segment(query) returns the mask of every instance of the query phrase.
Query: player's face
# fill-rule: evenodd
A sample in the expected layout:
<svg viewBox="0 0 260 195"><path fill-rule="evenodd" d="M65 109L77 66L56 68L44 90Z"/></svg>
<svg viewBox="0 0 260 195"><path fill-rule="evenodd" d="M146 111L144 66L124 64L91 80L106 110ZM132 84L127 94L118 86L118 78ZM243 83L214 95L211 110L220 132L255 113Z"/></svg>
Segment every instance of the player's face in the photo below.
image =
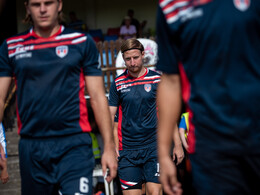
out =
<svg viewBox="0 0 260 195"><path fill-rule="evenodd" d="M26 5L27 13L30 14L33 21L34 27L35 28L39 30L51 30L51 29L56 27L59 25L58 20L58 13L61 11L62 7L62 0L29 0L27 4Z"/></svg>
<svg viewBox="0 0 260 195"><path fill-rule="evenodd" d="M129 50L125 52L124 51L123 59L124 57L125 64L129 72L133 74L137 74L141 71L143 67L143 63L144 53L137 49L131 49L133 50Z"/></svg>

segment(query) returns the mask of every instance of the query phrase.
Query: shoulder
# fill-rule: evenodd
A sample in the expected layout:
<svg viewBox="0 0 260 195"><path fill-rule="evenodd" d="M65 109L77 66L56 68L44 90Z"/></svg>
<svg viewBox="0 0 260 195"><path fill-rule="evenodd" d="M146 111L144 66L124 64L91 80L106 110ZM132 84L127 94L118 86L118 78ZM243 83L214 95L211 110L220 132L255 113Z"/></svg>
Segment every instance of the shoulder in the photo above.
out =
<svg viewBox="0 0 260 195"><path fill-rule="evenodd" d="M127 72L127 70L125 70L122 74L118 75L115 79L114 82L117 83L124 80L128 77Z"/></svg>
<svg viewBox="0 0 260 195"><path fill-rule="evenodd" d="M31 30L26 30L28 31L25 31L21 33L14 35L6 39L6 43L9 44L21 41L26 39L30 37L31 36L30 33Z"/></svg>
<svg viewBox="0 0 260 195"><path fill-rule="evenodd" d="M89 33L83 31L77 30L71 28L65 27L63 31L57 38L60 39L64 39L62 38L69 40L71 40L73 44L76 44L84 42L89 43L93 45L95 45L95 43L93 39Z"/></svg>
<svg viewBox="0 0 260 195"><path fill-rule="evenodd" d="M160 77L161 77L161 73L159 71L148 69L148 74L153 75Z"/></svg>

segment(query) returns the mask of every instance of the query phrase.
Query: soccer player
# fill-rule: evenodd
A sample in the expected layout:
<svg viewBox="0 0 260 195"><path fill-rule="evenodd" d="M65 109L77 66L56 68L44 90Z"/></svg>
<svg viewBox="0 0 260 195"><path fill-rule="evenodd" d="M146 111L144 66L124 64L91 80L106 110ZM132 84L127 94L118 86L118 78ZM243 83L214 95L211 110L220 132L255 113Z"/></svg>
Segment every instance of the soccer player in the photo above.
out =
<svg viewBox="0 0 260 195"><path fill-rule="evenodd" d="M188 146L192 166L193 182L198 194L224 195L231 194L260 194L259 182L260 178L260 122L259 118L260 80L260 1L256 0L200 0L192 1L160 0L159 5L157 23L157 33L159 60L157 68L164 73L158 90L159 124L158 136L159 160L161 168L161 181L167 194L173 194L177 182L175 168L168 155L170 138L172 131L172 126L176 125L180 113L181 93L189 112L189 123Z"/></svg>
<svg viewBox="0 0 260 195"><path fill-rule="evenodd" d="M94 163L90 133L91 129L88 118L88 112L84 95L85 85L90 96L91 105L104 142L104 151L102 161L103 175L109 168L109 173L106 179L109 183L116 175L117 166L110 115L106 97L105 97L101 70L98 63L98 52L92 39L85 34L65 27L59 24L63 0L27 0L25 4L28 18L32 23L33 27L25 32L5 40L0 49L0 121L2 121L4 104L11 78L14 74L17 87L17 106L18 132L21 137L19 144L19 160L23 195L49 194L92 194L92 174Z"/></svg>
<svg viewBox="0 0 260 195"><path fill-rule="evenodd" d="M119 165L118 172L123 192L123 194L141 194L142 184L145 183L146 187L146 192L149 194L162 194L161 185L158 180L159 174L159 164L157 160L157 148L156 143L157 119L156 96L157 86L160 81L160 74L154 71L148 69L143 66L144 50L143 45L135 38L129 39L122 44L121 50L127 70L116 78L112 84L110 89L109 102L112 121L114 121L114 117L118 109L117 119L118 123L114 129L114 135L119 152ZM180 159L178 156L178 162Z"/></svg>
<svg viewBox="0 0 260 195"><path fill-rule="evenodd" d="M159 165L157 159L156 136L157 120L156 97L157 86L160 79L160 74L154 71L148 69L143 66L144 50L143 46L137 39L133 38L125 41L121 46L121 50L127 69L127 70L115 79L111 86L109 96L109 103L111 116L113 121L118 107L118 132L119 154L118 161L119 165L118 172L123 192L123 194L141 194L142 184L144 181L146 184L146 190L148 194L161 194L162 192L161 185L158 180L159 174Z"/></svg>

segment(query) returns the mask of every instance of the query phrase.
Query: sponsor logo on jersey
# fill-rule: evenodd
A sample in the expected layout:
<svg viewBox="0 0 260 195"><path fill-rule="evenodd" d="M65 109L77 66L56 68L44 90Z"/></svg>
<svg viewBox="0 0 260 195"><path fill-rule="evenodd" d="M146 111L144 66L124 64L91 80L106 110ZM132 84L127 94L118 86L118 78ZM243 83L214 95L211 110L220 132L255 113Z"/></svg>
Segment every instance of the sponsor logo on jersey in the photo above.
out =
<svg viewBox="0 0 260 195"><path fill-rule="evenodd" d="M146 84L145 83L144 88L146 92L150 92L151 90L151 84Z"/></svg>
<svg viewBox="0 0 260 195"><path fill-rule="evenodd" d="M64 58L68 53L68 46L60 46L56 47L56 55L60 57L60 58Z"/></svg>
<svg viewBox="0 0 260 195"><path fill-rule="evenodd" d="M238 10L242 11L246 11L250 6L250 0L233 0L235 6Z"/></svg>
<svg viewBox="0 0 260 195"><path fill-rule="evenodd" d="M132 90L129 88L127 89L125 89L121 90L121 93L130 92Z"/></svg>
<svg viewBox="0 0 260 195"><path fill-rule="evenodd" d="M17 60L25 58L31 58L32 57L32 53L30 52L25 52L27 53L17 54L15 57L16 61Z"/></svg>

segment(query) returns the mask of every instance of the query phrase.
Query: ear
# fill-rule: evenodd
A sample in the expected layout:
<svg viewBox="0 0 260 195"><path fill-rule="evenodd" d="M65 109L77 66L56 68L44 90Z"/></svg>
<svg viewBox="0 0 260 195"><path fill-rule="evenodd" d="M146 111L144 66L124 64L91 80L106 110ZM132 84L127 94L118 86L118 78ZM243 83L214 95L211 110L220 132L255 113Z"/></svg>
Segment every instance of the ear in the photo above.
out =
<svg viewBox="0 0 260 195"><path fill-rule="evenodd" d="M143 51L141 53L143 59L145 56L145 51Z"/></svg>
<svg viewBox="0 0 260 195"><path fill-rule="evenodd" d="M28 2L24 2L25 7L26 9L27 15L30 15L31 14L29 9Z"/></svg>
<svg viewBox="0 0 260 195"><path fill-rule="evenodd" d="M61 12L63 5L63 1L62 0L58 0L59 3L58 12Z"/></svg>

